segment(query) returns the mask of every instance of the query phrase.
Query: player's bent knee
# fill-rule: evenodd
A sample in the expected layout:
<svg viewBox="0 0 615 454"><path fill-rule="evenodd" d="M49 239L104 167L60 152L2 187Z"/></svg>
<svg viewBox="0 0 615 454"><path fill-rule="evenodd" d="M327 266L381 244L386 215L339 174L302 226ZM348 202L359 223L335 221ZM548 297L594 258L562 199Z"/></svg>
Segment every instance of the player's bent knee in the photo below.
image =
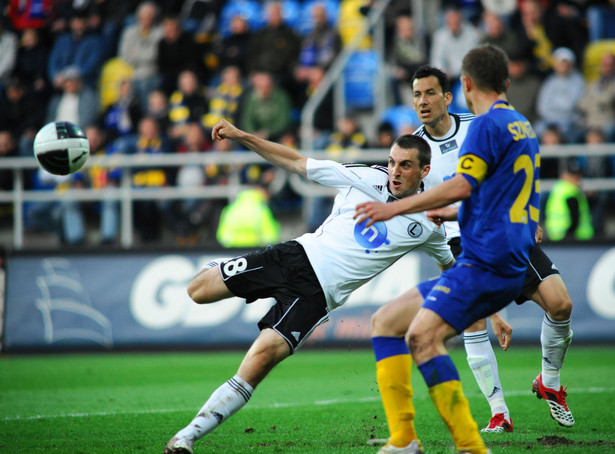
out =
<svg viewBox="0 0 615 454"><path fill-rule="evenodd" d="M427 347L429 343L425 335L419 332L413 330L409 330L405 337L405 341L411 353L418 365L421 362L427 351Z"/></svg>
<svg viewBox="0 0 615 454"><path fill-rule="evenodd" d="M425 333L420 333L409 331L406 335L405 340L414 361L419 365L430 359L443 354L438 347L438 344L432 336Z"/></svg>
<svg viewBox="0 0 615 454"><path fill-rule="evenodd" d="M486 319L481 319L473 324L464 331L470 333L472 332L483 331L487 329Z"/></svg>
<svg viewBox="0 0 615 454"><path fill-rule="evenodd" d="M414 320L406 334L405 339L411 354L417 364L421 363L436 356L446 354L446 349L444 343L445 340L450 338L457 333L454 328L443 321L439 322L431 316L430 311L425 311Z"/></svg>
<svg viewBox="0 0 615 454"><path fill-rule="evenodd" d="M383 324L382 325L382 320L381 313L380 315L378 310L371 317L371 335L374 336L378 335L382 335L382 332L381 332Z"/></svg>
<svg viewBox="0 0 615 454"><path fill-rule="evenodd" d="M189 296L194 302L199 303L204 303L204 296L199 283L194 280L189 283L187 290Z"/></svg>
<svg viewBox="0 0 615 454"><path fill-rule="evenodd" d="M424 329L424 327L419 324L412 324L406 333L405 340L411 352L413 351L419 351L426 345L430 343L433 339L433 335L428 331Z"/></svg>
<svg viewBox="0 0 615 454"><path fill-rule="evenodd" d="M548 313L551 318L555 320L568 320L571 316L572 312L573 304L571 300L568 295L565 295L560 298L557 303L553 305L549 309Z"/></svg>
<svg viewBox="0 0 615 454"><path fill-rule="evenodd" d="M399 328L397 328L399 319L399 317L395 317L395 312L391 310L387 307L383 306L374 313L371 318L371 336L403 336L408 325L407 323Z"/></svg>
<svg viewBox="0 0 615 454"><path fill-rule="evenodd" d="M388 336L403 337L405 334L420 308L423 301L422 297L417 289L413 288L379 308L371 317L371 331L372 337L377 336Z"/></svg>

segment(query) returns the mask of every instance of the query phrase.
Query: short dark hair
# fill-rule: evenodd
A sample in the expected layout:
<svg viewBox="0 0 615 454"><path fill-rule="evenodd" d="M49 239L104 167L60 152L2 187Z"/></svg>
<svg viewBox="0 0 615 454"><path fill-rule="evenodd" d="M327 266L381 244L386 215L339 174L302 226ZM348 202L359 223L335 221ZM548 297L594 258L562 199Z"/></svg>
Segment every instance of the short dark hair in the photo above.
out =
<svg viewBox="0 0 615 454"><path fill-rule="evenodd" d="M577 176L581 176L583 175L583 171L581 166L577 158L569 158L566 160L566 164L565 169L567 173Z"/></svg>
<svg viewBox="0 0 615 454"><path fill-rule="evenodd" d="M394 128L392 124L391 123L387 121L382 121L378 126L378 131L379 133L386 132L394 132Z"/></svg>
<svg viewBox="0 0 615 454"><path fill-rule="evenodd" d="M413 85L414 81L418 79L421 79L433 76L437 78L442 89L443 93L451 92L451 86L450 81L447 75L441 70L435 67L428 65L422 65L415 71L412 77L411 81L411 85Z"/></svg>
<svg viewBox="0 0 615 454"><path fill-rule="evenodd" d="M500 94L506 92L509 75L508 65L509 61L505 52L498 47L491 44L488 44L474 48L463 57L461 73L470 78L479 89L484 90L490 90Z"/></svg>
<svg viewBox="0 0 615 454"><path fill-rule="evenodd" d="M397 145L403 149L418 149L419 166L424 167L430 164L431 158L431 149L428 143L421 137L411 134L405 134L396 138L392 145L393 146Z"/></svg>

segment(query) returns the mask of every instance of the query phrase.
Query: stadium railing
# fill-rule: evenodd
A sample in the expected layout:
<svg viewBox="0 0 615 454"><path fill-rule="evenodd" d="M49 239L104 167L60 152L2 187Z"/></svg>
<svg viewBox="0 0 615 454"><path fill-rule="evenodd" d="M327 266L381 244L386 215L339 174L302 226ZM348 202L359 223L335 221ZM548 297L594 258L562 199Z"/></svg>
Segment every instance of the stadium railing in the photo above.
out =
<svg viewBox="0 0 615 454"><path fill-rule="evenodd" d="M28 202L45 201L91 201L118 200L120 204L120 245L127 249L134 245L132 202L138 200L192 199L196 198L233 200L239 192L249 187L241 182L240 172L244 166L252 164L263 164L264 160L255 154L243 152L209 152L193 154L179 154L171 153L155 156L148 156L145 160L138 155L91 156L84 171L91 167L107 167L123 169L120 186L100 189L27 190L24 175L26 171L38 168L35 158L0 158L0 169L11 169L14 175L13 191L0 192L0 203L12 203L12 248L24 249L24 204ZM146 167L180 167L186 165L204 165L208 164L230 165L232 169L228 184L184 187L134 188L131 183L131 170ZM572 145L542 146L541 151L541 160L558 159L563 169L565 158L578 157L605 156L611 165L615 165L615 143L599 145ZM296 175L289 175L279 169L271 186L273 194L288 182L291 188L305 200L313 197L335 195L335 190L307 181ZM357 162L386 165L387 149L369 149L336 156L335 160L342 162ZM615 192L615 177L605 178L584 178L582 186L585 191L600 191ZM541 193L549 192L556 180L541 180ZM302 152L307 156L328 159L327 153L322 151Z"/></svg>

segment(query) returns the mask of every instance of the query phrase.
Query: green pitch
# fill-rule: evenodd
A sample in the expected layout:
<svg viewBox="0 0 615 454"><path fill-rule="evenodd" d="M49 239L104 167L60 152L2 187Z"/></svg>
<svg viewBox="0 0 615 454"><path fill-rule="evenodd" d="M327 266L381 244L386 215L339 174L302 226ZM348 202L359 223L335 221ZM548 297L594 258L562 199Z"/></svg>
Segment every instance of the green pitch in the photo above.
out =
<svg viewBox="0 0 615 454"><path fill-rule="evenodd" d="M0 453L161 453L167 440L191 420L211 392L234 374L243 353L155 353L136 354L115 353L87 355L0 356ZM257 390L247 406L210 435L197 442L194 453L375 453L378 449L367 445L369 439L387 437L386 425L377 389L373 356L370 349L318 350L313 348L298 353L276 368ZM583 347L572 345L562 377L562 384L568 384L568 402L577 423L573 429L560 428L549 416L547 404L531 394L531 382L540 370L540 350L535 347L514 347L508 352L497 351L501 377L514 425L513 434L487 434L484 438L494 453L596 453L615 452L615 347ZM450 437L429 399L419 371L414 366L413 375L417 413L416 425L427 453L451 454L452 450ZM467 366L463 349L457 346L452 352L474 415L481 427L489 421L490 411Z"/></svg>

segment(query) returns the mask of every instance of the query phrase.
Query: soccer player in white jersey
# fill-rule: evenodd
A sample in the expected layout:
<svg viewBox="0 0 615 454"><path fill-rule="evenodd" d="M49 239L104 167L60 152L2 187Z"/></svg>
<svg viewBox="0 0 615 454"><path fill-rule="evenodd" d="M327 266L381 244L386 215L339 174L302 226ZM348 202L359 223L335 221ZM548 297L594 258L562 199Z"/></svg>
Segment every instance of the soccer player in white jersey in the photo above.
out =
<svg viewBox="0 0 615 454"><path fill-rule="evenodd" d="M213 140L231 139L256 152L272 164L339 190L331 214L315 232L305 234L296 239L238 257L214 261L213 266L200 272L188 285L188 294L197 304L206 304L234 296L245 298L248 303L260 298L274 297L276 302L259 323L260 333L246 354L236 374L213 393L192 421L169 441L164 450L165 454L192 453L194 441L209 433L247 403L256 387L276 365L298 349L318 325L328 321L328 312L343 304L353 291L387 268L409 251L422 250L431 256L442 270L450 267L454 260L442 228L427 219L425 213L396 217L388 221L377 223L367 229L353 219L356 204L366 201L389 202L417 193L423 179L429 172L430 148L422 138L410 134L397 138L390 150L387 167L350 164L344 165L331 161L308 159L291 148L258 138L239 129L222 119L212 130Z"/></svg>
<svg viewBox="0 0 615 454"><path fill-rule="evenodd" d="M522 293L516 300L517 304L521 304L529 299L534 300L545 312L541 332L542 354L542 371L534 381L532 390L549 404L551 415L560 425L571 427L575 422L566 402L566 393L559 381L560 373L572 336L570 325L572 304L565 285L557 269L537 244L531 257ZM447 108L452 100L448 79L442 71L430 66L423 66L417 70L412 79L413 105L422 124L414 133L428 141L432 151L431 170L423 182L427 190L455 175L459 151L471 122L475 117L471 114L451 114ZM500 381L496 358L489 340L485 320L481 320L466 330L463 336L468 361L480 388L490 404L492 417L484 432L513 432L513 426ZM456 257L461 251L457 213L457 206L430 211L428 215L448 221L444 223L449 244ZM492 326L504 349L508 348L510 327L491 317ZM502 339L501 333L508 336Z"/></svg>

